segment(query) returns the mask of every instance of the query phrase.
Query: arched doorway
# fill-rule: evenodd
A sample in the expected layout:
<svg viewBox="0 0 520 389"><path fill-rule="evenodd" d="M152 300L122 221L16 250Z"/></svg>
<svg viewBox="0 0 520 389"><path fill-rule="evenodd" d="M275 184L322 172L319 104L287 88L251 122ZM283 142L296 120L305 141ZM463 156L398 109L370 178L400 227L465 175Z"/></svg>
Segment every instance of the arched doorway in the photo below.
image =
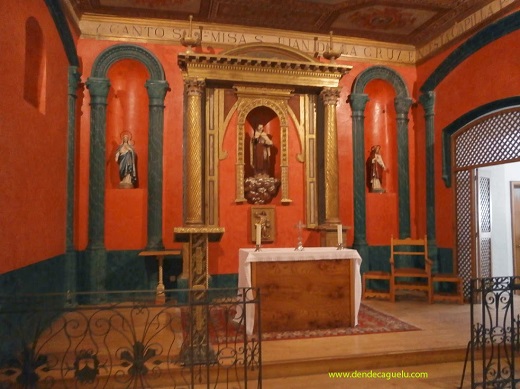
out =
<svg viewBox="0 0 520 389"><path fill-rule="evenodd" d="M511 101L505 100L490 104L470 112L458 121L444 129L445 180L449 187L453 180L454 188L456 238L454 255L458 272L464 281L464 293L467 298L469 293L470 280L475 277L491 276L491 261L490 239L491 227L485 211L486 196L491 195L485 191L489 184L489 177L478 177L478 168L511 162L520 161L520 105ZM481 217L477 217L479 208ZM449 164L450 170L446 169Z"/></svg>

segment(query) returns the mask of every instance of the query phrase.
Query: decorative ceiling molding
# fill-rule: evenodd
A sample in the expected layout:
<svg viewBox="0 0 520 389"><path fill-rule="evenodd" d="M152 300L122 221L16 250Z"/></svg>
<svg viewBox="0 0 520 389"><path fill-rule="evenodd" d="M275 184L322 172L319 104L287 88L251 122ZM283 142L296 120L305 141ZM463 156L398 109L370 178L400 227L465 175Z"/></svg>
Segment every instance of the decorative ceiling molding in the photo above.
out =
<svg viewBox="0 0 520 389"><path fill-rule="evenodd" d="M257 42L282 44L312 55L324 53L328 47L328 34L333 30L334 38L334 50L342 53L341 58L405 64L414 64L432 55L518 8L518 0L300 0L213 0L209 1L195 0L61 0L69 12L72 24L78 24L82 37L97 39L156 42L165 43L179 43L183 33L188 30L188 19L191 14L196 28L202 27L202 47L227 48Z"/></svg>

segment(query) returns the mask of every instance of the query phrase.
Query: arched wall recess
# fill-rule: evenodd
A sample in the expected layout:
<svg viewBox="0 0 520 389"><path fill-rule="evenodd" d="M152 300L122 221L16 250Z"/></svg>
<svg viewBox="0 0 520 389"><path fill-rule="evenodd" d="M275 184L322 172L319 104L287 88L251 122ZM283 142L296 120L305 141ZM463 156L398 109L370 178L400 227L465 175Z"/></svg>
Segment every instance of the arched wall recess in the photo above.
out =
<svg viewBox="0 0 520 389"><path fill-rule="evenodd" d="M91 133L90 149L89 212L88 249L91 258L89 262L91 291L103 290L106 276L106 252L104 244L105 165L106 135L106 103L111 81L107 77L109 68L116 62L125 59L132 59L143 63L148 71L150 77L146 82L149 104L148 145L149 149L148 172L148 207L147 250L163 249L162 230L162 170L164 99L169 86L166 80L162 66L157 58L145 48L135 45L122 44L108 47L96 59L92 67L92 72L86 83L90 93L91 105L90 129Z"/></svg>
<svg viewBox="0 0 520 389"><path fill-rule="evenodd" d="M354 246L359 250L363 258L368 257L368 245L366 239L366 200L365 177L364 113L368 97L365 93L365 88L370 81L377 79L385 80L392 85L396 93L394 104L396 110L398 157L398 187L399 209L399 237L411 236L410 219L409 170L408 143L408 113L412 103L406 84L400 75L392 69L384 66L373 66L363 71L355 80L349 100L352 108L353 124L354 183Z"/></svg>
<svg viewBox="0 0 520 389"><path fill-rule="evenodd" d="M201 117L200 129L204 126L201 122L210 123L213 127L217 126L219 147L206 148L204 157L207 162L202 166L211 166L228 155L229 151L222 148L224 133L228 128L231 115L237 114L237 141L236 202L240 204L244 200L244 126L247 114L256 107L265 106L273 110L280 120L282 193L282 202L286 204L291 203L287 177L289 167L287 162L288 128L290 119L294 122L303 149L297 160L306 163L306 176L316 177L316 170L309 173L308 164L317 170L317 163L310 163L307 148L310 142L316 142L314 116L310 112L314 110L318 95L325 89L333 89L338 87L340 79L351 70L351 66L332 63L321 63L297 50L274 44L247 44L219 54L180 53L177 59L185 80L198 80L204 83L207 90L206 96L211 96L211 101L206 101L205 117ZM210 225L218 224L218 218L214 218L218 211L218 180L214 177L209 177L203 190L208 212L204 219ZM315 226L318 222L316 211L318 185L313 180L312 185L307 185L307 226ZM305 106L300 113L300 121L295 121L295 115L288 106L287 101L293 94L303 95L301 106ZM222 103L223 91L227 89L236 90L237 101L226 113ZM206 123L206 133L210 133L212 129ZM208 109L209 104L213 109Z"/></svg>

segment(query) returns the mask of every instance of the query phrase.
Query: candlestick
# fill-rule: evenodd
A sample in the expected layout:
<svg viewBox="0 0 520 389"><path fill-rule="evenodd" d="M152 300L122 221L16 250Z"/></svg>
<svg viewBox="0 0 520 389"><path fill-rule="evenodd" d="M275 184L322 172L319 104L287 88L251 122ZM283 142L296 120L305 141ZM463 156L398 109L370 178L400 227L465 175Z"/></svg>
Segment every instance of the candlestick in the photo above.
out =
<svg viewBox="0 0 520 389"><path fill-rule="evenodd" d="M295 248L296 251L303 251L304 249L302 239L302 229L304 225L303 225L301 221L300 220L296 226L298 229L298 239L297 244Z"/></svg>
<svg viewBox="0 0 520 389"><path fill-rule="evenodd" d="M340 225L339 223L337 226L337 232L338 238L337 236L338 243L338 247L342 247L343 245L342 227L341 223Z"/></svg>
<svg viewBox="0 0 520 389"><path fill-rule="evenodd" d="M330 35L329 44L328 50L323 53L323 57L329 60L334 64L335 60L341 56L341 52L335 52L333 49L333 31L330 31Z"/></svg>
<svg viewBox="0 0 520 389"><path fill-rule="evenodd" d="M199 37L195 37L193 33L193 28L192 23L193 17L191 14L189 17L189 36L185 36L187 35L185 29L183 32L182 36L180 40L180 43L189 49L185 52L190 54L193 53L192 49L201 45L202 39L202 26L199 27L200 32L198 36Z"/></svg>
<svg viewBox="0 0 520 389"><path fill-rule="evenodd" d="M255 224L256 228L256 245L258 248L261 244L261 224L257 223Z"/></svg>

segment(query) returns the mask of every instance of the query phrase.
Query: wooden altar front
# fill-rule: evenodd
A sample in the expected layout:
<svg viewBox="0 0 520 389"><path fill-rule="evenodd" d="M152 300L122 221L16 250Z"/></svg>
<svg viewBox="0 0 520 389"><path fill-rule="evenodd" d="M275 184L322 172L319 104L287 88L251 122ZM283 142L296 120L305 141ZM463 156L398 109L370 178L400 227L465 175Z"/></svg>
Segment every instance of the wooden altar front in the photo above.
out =
<svg viewBox="0 0 520 389"><path fill-rule="evenodd" d="M346 249L340 250L330 247L312 247L299 251L289 248L275 248L258 251L251 249L239 249L239 288L259 288L261 297L261 323L263 332L276 331L288 331L356 326L361 296L361 283L360 270L361 258L356 250ZM246 327L248 333L252 333L257 312L251 310L246 313Z"/></svg>

